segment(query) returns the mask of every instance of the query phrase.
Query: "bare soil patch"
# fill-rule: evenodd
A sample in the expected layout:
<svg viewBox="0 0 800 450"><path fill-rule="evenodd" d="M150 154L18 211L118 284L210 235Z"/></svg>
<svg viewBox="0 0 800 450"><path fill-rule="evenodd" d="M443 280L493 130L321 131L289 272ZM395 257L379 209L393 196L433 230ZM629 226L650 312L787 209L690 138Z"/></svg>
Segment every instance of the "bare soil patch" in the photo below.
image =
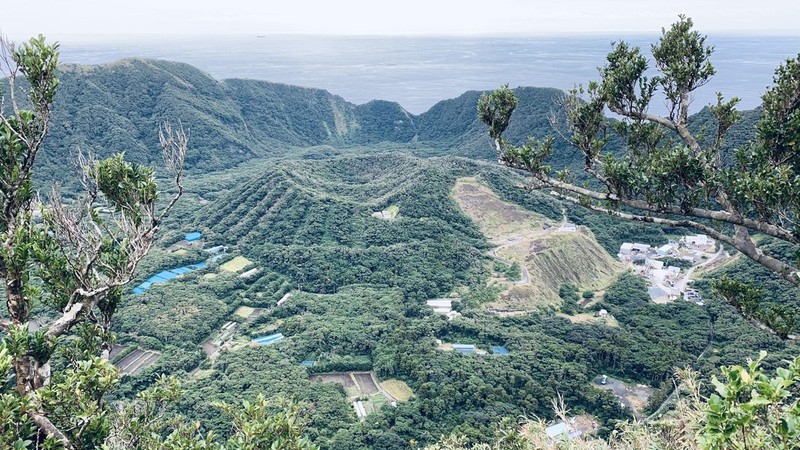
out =
<svg viewBox="0 0 800 450"><path fill-rule="evenodd" d="M380 391L373 381L370 373L353 373L355 379L362 393L367 395L377 393Z"/></svg>

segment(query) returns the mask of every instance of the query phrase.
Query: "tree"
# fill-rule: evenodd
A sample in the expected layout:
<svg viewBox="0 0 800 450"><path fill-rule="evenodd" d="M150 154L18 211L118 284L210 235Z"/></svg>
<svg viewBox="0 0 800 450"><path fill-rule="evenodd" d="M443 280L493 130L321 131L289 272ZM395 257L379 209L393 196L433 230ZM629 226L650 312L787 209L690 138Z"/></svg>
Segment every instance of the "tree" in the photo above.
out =
<svg viewBox="0 0 800 450"><path fill-rule="evenodd" d="M161 206L153 169L126 162L121 154L101 161L82 154L77 157L84 198L65 205L56 186L45 202L41 201L32 180L35 161L48 130L52 104L57 86L58 44L50 45L40 36L18 46L0 39L7 86L0 109L0 193L3 199L0 214L0 276L5 282L6 314L0 314L0 331L6 335L0 347L0 377L5 380L8 368L13 374L14 392L2 392L2 402L18 414L4 419L1 434L16 426L18 430L12 448L40 447L93 448L101 444L110 426L110 411L101 398L117 383L118 372L107 360L114 339L109 328L125 285L130 282L137 265L149 251L162 221L183 192L181 180L188 139L182 129L174 130L167 124L159 132L167 170L175 177L175 194ZM55 317L48 325L34 332L28 327L34 308L46 309L46 316ZM55 375L50 366L55 354L66 360Z"/></svg>
<svg viewBox="0 0 800 450"><path fill-rule="evenodd" d="M627 219L695 229L731 246L792 284L799 285L798 262L768 254L751 234L760 233L782 241L797 249L800 244L800 79L800 55L787 61L776 70L773 86L762 96L763 108L755 130L755 140L739 147L732 156L723 153L723 143L729 128L740 118L736 108L739 98L724 100L720 93L710 111L717 123L710 136L695 135L689 129L689 113L693 91L710 81L716 71L710 61L714 48L706 44L706 37L694 29L691 19L681 16L651 47L656 74L648 75L648 60L639 48L620 42L614 44L605 65L599 69L600 81L577 87L566 94L563 101L566 117L567 140L583 155L584 169L594 183L580 185L567 170L554 173L545 162L552 152L553 139L534 140L517 147L502 138L517 102L514 94L506 86L481 97L478 106L478 117L488 126L501 162L510 167L527 171L531 176L530 189L550 188L554 196L596 211ZM616 155L608 150L609 130L616 132L625 143L624 154ZM649 110L659 90L665 99L667 113L661 116ZM607 109L620 117L618 121L609 120L603 112Z"/></svg>

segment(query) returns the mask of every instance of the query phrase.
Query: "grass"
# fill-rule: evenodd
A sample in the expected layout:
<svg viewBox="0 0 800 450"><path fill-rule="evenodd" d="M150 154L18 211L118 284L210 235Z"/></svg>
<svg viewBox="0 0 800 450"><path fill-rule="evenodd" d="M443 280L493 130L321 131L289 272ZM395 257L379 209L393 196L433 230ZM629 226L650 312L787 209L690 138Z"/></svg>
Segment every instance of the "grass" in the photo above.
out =
<svg viewBox="0 0 800 450"><path fill-rule="evenodd" d="M391 379L380 382L381 387L393 397L399 401L407 401L413 396L413 392L406 383L400 380Z"/></svg>
<svg viewBox="0 0 800 450"><path fill-rule="evenodd" d="M497 257L503 261L516 262L528 270L529 281L513 284L501 295L498 301L490 305L499 309L522 310L557 308L561 303L558 291L561 284L569 282L578 286L582 290L602 290L624 270L623 265L604 250L598 243L591 232L585 230L567 233L558 231L560 224L525 209L517 205L502 201L491 189L474 178L459 178L451 192L453 198L465 214L473 220L487 238L498 245L495 251ZM544 230L544 222L550 223L551 228Z"/></svg>
<svg viewBox="0 0 800 450"><path fill-rule="evenodd" d="M220 271L225 272L237 272L252 264L253 262L242 256L236 256L231 260L225 263L220 266Z"/></svg>
<svg viewBox="0 0 800 450"><path fill-rule="evenodd" d="M533 230L541 229L542 222L548 221L545 217L526 210L516 205L502 201L490 188L480 183L474 178L459 178L450 194L465 214L473 220L483 233L491 240L503 240L507 237L529 233Z"/></svg>
<svg viewBox="0 0 800 450"><path fill-rule="evenodd" d="M246 306L240 306L235 312L236 315L240 317L245 319L251 316L255 310L254 308Z"/></svg>
<svg viewBox="0 0 800 450"><path fill-rule="evenodd" d="M389 214L391 219L395 219L399 213L399 206L395 205L390 205L386 210Z"/></svg>

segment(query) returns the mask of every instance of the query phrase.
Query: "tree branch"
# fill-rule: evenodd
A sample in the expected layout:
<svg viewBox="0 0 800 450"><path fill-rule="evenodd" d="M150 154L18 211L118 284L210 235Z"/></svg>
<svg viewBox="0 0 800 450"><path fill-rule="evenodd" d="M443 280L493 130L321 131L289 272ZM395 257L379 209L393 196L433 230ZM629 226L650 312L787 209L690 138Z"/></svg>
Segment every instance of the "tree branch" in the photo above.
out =
<svg viewBox="0 0 800 450"><path fill-rule="evenodd" d="M634 209L655 213L688 216L717 221L740 226L795 244L800 244L800 240L789 231L779 226L743 217L724 210L712 210L694 207L684 209L673 205L655 206L643 200L625 198L609 192L605 193L563 182L549 176L538 176L534 175L534 179L541 185L529 187L522 187L529 190L533 190L548 187L555 188L597 200L617 202Z"/></svg>
<svg viewBox="0 0 800 450"><path fill-rule="evenodd" d="M74 448L68 438L45 416L28 410L27 414L45 435L55 438L62 445L65 450L72 450Z"/></svg>
<svg viewBox="0 0 800 450"><path fill-rule="evenodd" d="M632 214L614 210L583 202L577 198L554 191L550 194L561 199L569 201L594 211L633 221L645 222L676 227L689 227L701 231L715 239L730 245L756 262L769 269L794 285L800 285L800 277L798 277L798 269L778 259L768 255L756 247L749 238L729 236L709 226L695 221L683 219L679 220Z"/></svg>

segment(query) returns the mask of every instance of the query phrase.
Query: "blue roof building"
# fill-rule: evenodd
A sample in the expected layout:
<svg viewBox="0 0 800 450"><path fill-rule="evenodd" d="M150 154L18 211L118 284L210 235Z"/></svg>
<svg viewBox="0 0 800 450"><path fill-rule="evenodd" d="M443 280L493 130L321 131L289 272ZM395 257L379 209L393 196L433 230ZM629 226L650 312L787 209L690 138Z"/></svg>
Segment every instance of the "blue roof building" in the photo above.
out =
<svg viewBox="0 0 800 450"><path fill-rule="evenodd" d="M185 240L188 242L196 241L201 239L203 235L199 232L192 232L185 235Z"/></svg>
<svg viewBox="0 0 800 450"><path fill-rule="evenodd" d="M492 349L492 353L496 355L506 356L510 353L508 349L503 346L493 346Z"/></svg>
<svg viewBox="0 0 800 450"><path fill-rule="evenodd" d="M260 337L252 340L252 344L259 346L264 345L269 345L284 339L284 335L281 333L276 333L276 334Z"/></svg>
<svg viewBox="0 0 800 450"><path fill-rule="evenodd" d="M203 261L192 265L180 267L160 272L150 277L142 283L133 289L133 294L138 295L150 288L154 283L162 283L178 277L184 274L207 266L207 262Z"/></svg>

